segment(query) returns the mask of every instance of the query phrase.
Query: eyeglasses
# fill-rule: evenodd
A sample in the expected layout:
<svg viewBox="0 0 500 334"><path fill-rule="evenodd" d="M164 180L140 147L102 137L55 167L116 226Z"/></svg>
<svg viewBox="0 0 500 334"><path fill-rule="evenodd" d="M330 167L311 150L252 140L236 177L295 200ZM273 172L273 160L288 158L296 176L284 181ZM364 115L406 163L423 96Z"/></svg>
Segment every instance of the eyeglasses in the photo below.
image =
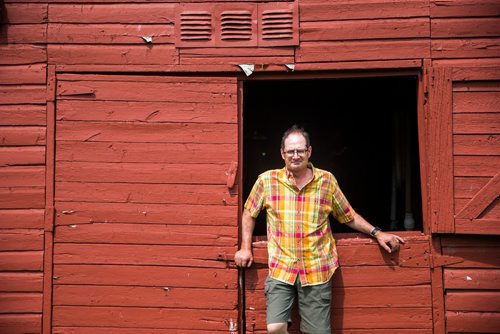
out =
<svg viewBox="0 0 500 334"><path fill-rule="evenodd" d="M284 151L284 152L288 157L292 157L296 154L300 156L304 156L308 151L308 148L304 149L297 149Z"/></svg>

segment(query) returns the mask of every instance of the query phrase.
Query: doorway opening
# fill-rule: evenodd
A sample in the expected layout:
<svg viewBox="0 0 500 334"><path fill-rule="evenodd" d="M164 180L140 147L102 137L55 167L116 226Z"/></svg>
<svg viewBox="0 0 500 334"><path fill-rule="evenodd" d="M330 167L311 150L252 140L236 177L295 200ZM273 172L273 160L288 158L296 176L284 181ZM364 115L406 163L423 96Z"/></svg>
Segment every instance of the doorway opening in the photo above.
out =
<svg viewBox="0 0 500 334"><path fill-rule="evenodd" d="M310 160L315 167L330 171L335 175L343 192L355 210L371 223L385 230L422 230L422 216L417 119L417 98L418 76L409 76L300 80L264 80L243 82L243 200L245 201L258 175L269 169L283 168L284 163L280 155L280 146L282 133L294 124L304 127L311 137L312 155ZM266 235L265 212L261 212L253 235L262 236ZM335 222L332 216L330 220L333 233L354 232L349 227Z"/></svg>

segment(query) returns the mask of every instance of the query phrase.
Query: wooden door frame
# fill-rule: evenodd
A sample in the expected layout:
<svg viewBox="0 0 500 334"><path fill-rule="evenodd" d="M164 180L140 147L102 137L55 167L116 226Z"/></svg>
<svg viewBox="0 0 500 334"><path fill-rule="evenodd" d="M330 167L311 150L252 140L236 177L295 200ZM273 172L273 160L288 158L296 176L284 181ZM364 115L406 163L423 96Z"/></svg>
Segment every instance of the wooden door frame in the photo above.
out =
<svg viewBox="0 0 500 334"><path fill-rule="evenodd" d="M428 151L431 143L429 137L429 104L428 98L430 83L430 60L424 60L421 67L389 70L385 69L379 69L339 71L330 70L325 72L297 72L292 75L288 73L261 73L247 77L240 76L238 82L238 135L239 141L238 168L238 184L243 186L243 129L244 125L243 106L244 83L249 81L276 80L300 80L368 78L417 76L417 124L419 155L420 180L422 207L422 233L429 238L431 273L431 284L433 323L433 331L437 334L445 334L443 275L443 270L441 266L434 267L432 263L432 257L441 255L440 238L432 238L430 198L431 191L429 175L430 171ZM239 310L239 316L240 333L246 333L246 315L244 270L240 269L239 274L240 303ZM239 194L239 217L238 230L241 231L241 218L244 198L240 187ZM419 232L402 232L414 235ZM254 237L255 242L261 239ZM241 236L239 232L239 244Z"/></svg>

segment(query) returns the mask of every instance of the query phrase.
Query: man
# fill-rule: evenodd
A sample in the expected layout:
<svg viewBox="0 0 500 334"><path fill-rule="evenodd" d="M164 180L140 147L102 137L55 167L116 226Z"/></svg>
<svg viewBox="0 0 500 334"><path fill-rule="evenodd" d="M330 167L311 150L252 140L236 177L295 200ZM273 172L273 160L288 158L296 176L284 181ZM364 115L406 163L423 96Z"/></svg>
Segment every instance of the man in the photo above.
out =
<svg viewBox="0 0 500 334"><path fill-rule="evenodd" d="M334 177L331 173L313 167L309 160L312 150L307 132L294 125L284 133L281 145L281 155L286 164L284 169L267 171L259 176L245 204L242 219L242 237L241 248L235 253L235 264L241 267L250 267L253 261L252 248L252 236L256 217L264 207L267 211L267 227L269 262L269 275L266 280L265 285L267 308L267 333L286 334L291 318L291 309L296 293L298 297L299 312L301 319L300 329L303 333L317 334L330 333L331 278L338 265L338 261L335 243L329 225L328 217L331 213L337 220L356 230L375 237L379 244L389 253L399 250L399 244L405 241L398 236L384 232L370 224L354 211L342 193Z"/></svg>

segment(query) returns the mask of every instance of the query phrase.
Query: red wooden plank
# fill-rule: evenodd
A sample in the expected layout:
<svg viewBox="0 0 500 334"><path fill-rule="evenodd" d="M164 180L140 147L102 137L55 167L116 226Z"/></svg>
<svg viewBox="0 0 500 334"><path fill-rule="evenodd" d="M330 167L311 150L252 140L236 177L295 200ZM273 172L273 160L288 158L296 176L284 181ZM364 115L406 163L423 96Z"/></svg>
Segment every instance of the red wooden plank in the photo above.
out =
<svg viewBox="0 0 500 334"><path fill-rule="evenodd" d="M430 145L429 160L431 168L429 177L431 181L430 187L431 229L434 232L449 233L454 231L453 212L453 183L452 118L452 85L450 77L451 73L449 69L435 68L433 71L433 81L430 88L429 97L429 141Z"/></svg>
<svg viewBox="0 0 500 334"><path fill-rule="evenodd" d="M2 313L41 313L42 309L42 293L0 293L0 308L2 311ZM1 324L0 327L1 330Z"/></svg>
<svg viewBox="0 0 500 334"><path fill-rule="evenodd" d="M500 234L500 225L499 223L500 219L498 215L498 209L495 213L495 217L489 217L489 215L483 219L476 219L472 220L466 219L456 219L456 233L469 234L478 234L487 235L489 234L496 235ZM499 209L500 205L496 205Z"/></svg>
<svg viewBox="0 0 500 334"><path fill-rule="evenodd" d="M53 334L65 334L69 333L74 334L164 334L166 329L140 328L128 328L106 327L53 327ZM175 332L177 334L201 334L205 331L202 330L190 329L176 329ZM227 334L228 330L227 328L220 331L212 330L211 333L218 334ZM405 331L404 334L407 334ZM414 333L407 333L412 334Z"/></svg>
<svg viewBox="0 0 500 334"><path fill-rule="evenodd" d="M234 102L226 101L230 103L197 103L187 100L183 102L150 102L92 101L70 100L62 100L58 103L57 110L57 120L72 121L76 120L81 121L136 121L156 123L159 122L199 122L236 123L237 119L236 106Z"/></svg>
<svg viewBox="0 0 500 334"><path fill-rule="evenodd" d="M56 177L58 181L99 182L138 183L202 184L226 184L227 176L227 172L230 167L228 163L222 164L169 164L147 163L111 163L89 162L58 162L57 166ZM3 173L0 167L0 178L3 174L10 175L8 170ZM8 167L11 168L23 168L25 167ZM15 184L14 178L10 183ZM4 183L0 180L0 186Z"/></svg>
<svg viewBox="0 0 500 334"><path fill-rule="evenodd" d="M20 250L24 251L33 250L43 250L43 232L39 230L23 229L6 229L4 230L0 230L0 251L9 251Z"/></svg>
<svg viewBox="0 0 500 334"><path fill-rule="evenodd" d="M431 307L431 290L429 285L423 285L421 286L387 287L379 287L375 288L369 287L334 287L332 291L332 308L341 309L360 307ZM259 289L246 289L246 301L247 309L265 310L266 304L266 300L263 288L263 282L259 285Z"/></svg>
<svg viewBox="0 0 500 334"><path fill-rule="evenodd" d="M56 265L54 268L54 285L67 284L113 285L134 286L147 286L166 287L173 290L177 287L231 289L237 289L237 272L235 269L197 268L192 268L161 266L136 266L114 265ZM97 271L100 275L95 275Z"/></svg>
<svg viewBox="0 0 500 334"><path fill-rule="evenodd" d="M43 225L44 209L32 209L30 210L0 210L0 228L6 228L19 229L23 228L30 229L42 229Z"/></svg>
<svg viewBox="0 0 500 334"><path fill-rule="evenodd" d="M90 203L58 202L56 205L56 225L66 225L90 223L139 223L160 224L199 225L232 226L237 226L238 209L234 206L215 205L179 204L171 204L167 205L161 204L106 203Z"/></svg>
<svg viewBox="0 0 500 334"><path fill-rule="evenodd" d="M191 245L187 246L143 245L76 244L58 244L54 245L54 263L59 264L116 264L139 265L158 265L213 268L226 268L235 251L235 247L217 247L195 246Z"/></svg>
<svg viewBox="0 0 500 334"><path fill-rule="evenodd" d="M496 37L500 35L500 18L489 18L457 18L435 19L431 20L431 26L432 38L471 37Z"/></svg>
<svg viewBox="0 0 500 334"><path fill-rule="evenodd" d="M432 74L432 63L430 59L426 59L422 61L421 69L422 73L417 76L418 80L417 93L417 118L418 140L419 152L428 152L430 144L429 129L428 121L430 112L430 107L428 101L428 94L431 86ZM420 184L426 186L421 186L422 220L423 227L422 232L428 235L432 233L430 194L430 159L429 155L419 153ZM435 308L432 308L437 325L435 334L444 334L444 327L442 330L438 319L435 314Z"/></svg>
<svg viewBox="0 0 500 334"><path fill-rule="evenodd" d="M447 311L473 311L496 312L500 312L500 292L498 291L451 291L447 292L446 299Z"/></svg>
<svg viewBox="0 0 500 334"><path fill-rule="evenodd" d="M182 143L143 143L101 142L57 141L57 153L56 157L57 161L77 161L100 162L113 162L134 163L147 161L151 163L216 163L233 161L237 161L237 147L233 144L225 144L203 143L198 144ZM0 147L0 163L2 152Z"/></svg>
<svg viewBox="0 0 500 334"><path fill-rule="evenodd" d="M446 313L447 321L447 330L450 332L458 332L481 333L499 333L500 313L480 312L459 312L449 311Z"/></svg>
<svg viewBox="0 0 500 334"><path fill-rule="evenodd" d="M428 41L417 39L410 40L368 41L327 42L302 42L296 53L296 62L300 63L307 62L342 61L351 61L372 60L428 58L430 57Z"/></svg>
<svg viewBox="0 0 500 334"><path fill-rule="evenodd" d="M478 91L485 92L496 92L500 91L500 85L497 81L485 80L486 81L456 82L453 83L453 91L456 92L461 92L459 91L466 92Z"/></svg>
<svg viewBox="0 0 500 334"><path fill-rule="evenodd" d="M406 268L394 266L360 266L358 267L344 267L337 270L333 277L333 286L354 287L366 287L370 286L374 287L385 286L400 286L426 284L430 284L430 274L428 268ZM264 281L268 274L268 269L263 269L259 270L255 269L246 272L246 286L254 286Z"/></svg>
<svg viewBox="0 0 500 334"><path fill-rule="evenodd" d="M1 23L17 24L30 23L43 23L47 22L47 18L48 14L47 12L48 4L40 4L18 3L12 3L10 4L5 4L3 10L4 8L5 14L0 19Z"/></svg>
<svg viewBox="0 0 500 334"><path fill-rule="evenodd" d="M373 329L381 329L385 331L387 329L417 329L421 330L432 329L432 312L430 308L394 308L388 307L386 308L356 308L334 309L332 313L332 325L333 329L342 330L343 334L344 330L357 329L361 329L370 330L371 334ZM256 330L262 330L266 328L265 312L247 311L247 331ZM390 316L384 317L380 314L390 314Z"/></svg>
<svg viewBox="0 0 500 334"><path fill-rule="evenodd" d="M192 184L188 185L176 184L123 184L101 183L56 182L56 201L98 202L129 203L142 203L189 204L194 203L208 205L237 205L237 193L229 192L226 185L196 185Z"/></svg>
<svg viewBox="0 0 500 334"><path fill-rule="evenodd" d="M443 268L440 266L434 266L434 265L430 268L431 282L432 305L433 321L433 332L436 334L445 334L446 332L445 326L446 322L445 313L444 297L443 278ZM432 261L440 256L441 256L441 238L432 238L430 245L430 254Z"/></svg>
<svg viewBox="0 0 500 334"><path fill-rule="evenodd" d="M162 287L108 286L66 285L54 285L54 306L59 306L63 305L70 306L112 306L135 307L155 307L200 309L222 309L233 310L237 308L236 291L231 289L178 288L166 289Z"/></svg>
<svg viewBox="0 0 500 334"><path fill-rule="evenodd" d="M32 85L20 86L14 85L12 86L0 86L0 104L26 104L30 103L37 104L42 104L46 102L45 96L46 90L45 92L46 87L39 85Z"/></svg>
<svg viewBox="0 0 500 334"><path fill-rule="evenodd" d="M424 17L429 15L429 6L427 1L408 1L404 3L389 1L354 1L332 2L317 1L317 3L308 4L301 0L300 7L300 22L315 21L331 21L338 20L384 18Z"/></svg>
<svg viewBox="0 0 500 334"><path fill-rule="evenodd" d="M449 237L442 237L441 242L443 247L443 251L445 251L445 248L451 248L455 247L460 248L486 248L495 247L493 248L499 247L498 243L498 239L496 237L488 236L453 236Z"/></svg>
<svg viewBox="0 0 500 334"><path fill-rule="evenodd" d="M15 334L36 333L40 333L41 329L42 314L0 314L0 332L4 333Z"/></svg>
<svg viewBox="0 0 500 334"><path fill-rule="evenodd" d="M483 247L480 245L476 245L476 247L443 247L443 255L451 256L456 257L463 259L463 261L455 264L446 265L446 267L451 268L495 268L500 267L500 248L496 247Z"/></svg>
<svg viewBox="0 0 500 334"><path fill-rule="evenodd" d="M496 205L492 205L486 209L485 212L489 219L500 219L500 206ZM470 199L466 198L462 199L455 199L455 214L456 214L468 203ZM462 223L464 223L468 220L466 220ZM486 224L486 221L482 223Z"/></svg>
<svg viewBox="0 0 500 334"><path fill-rule="evenodd" d="M42 271L43 259L43 251L24 251L22 252L0 252L0 270L5 271Z"/></svg>
<svg viewBox="0 0 500 334"><path fill-rule="evenodd" d="M0 125L37 125L44 126L46 123L46 110L45 106L41 105L5 105L0 107Z"/></svg>
<svg viewBox="0 0 500 334"><path fill-rule="evenodd" d="M264 57L294 57L294 49L291 47L258 47L254 48L238 47L231 48L230 51L226 48L218 48L202 47L198 48L186 48L181 50L180 53L183 56L193 56L216 57Z"/></svg>
<svg viewBox="0 0 500 334"><path fill-rule="evenodd" d="M10 44L29 44L27 43L38 44L47 43L47 34L46 32L47 28L47 24L18 24L14 25L4 25L5 28L3 36L3 42Z"/></svg>
<svg viewBox="0 0 500 334"><path fill-rule="evenodd" d="M373 61L334 62L312 63L304 63L296 64L295 69L296 72L333 70L346 70L375 69L379 70L386 69L400 69L400 70L416 68L421 68L422 64L422 60L377 60ZM345 77L352 77L355 73L350 73ZM315 74L313 78L317 78L320 74ZM391 75L388 72L387 75Z"/></svg>
<svg viewBox="0 0 500 334"><path fill-rule="evenodd" d="M473 0L456 0L452 1L444 0L434 0L430 2L430 11L431 17L469 17L492 16L500 16L500 9L496 0L484 0L480 2Z"/></svg>
<svg viewBox="0 0 500 334"><path fill-rule="evenodd" d="M454 92L453 97L453 113L496 113L500 112L500 92L466 92L460 91L462 92Z"/></svg>
<svg viewBox="0 0 500 334"><path fill-rule="evenodd" d="M53 230L48 231L45 228L44 237L44 255L43 270L44 274L43 281L43 312L42 329L44 334L51 334L52 330L53 290L53 247L54 243ZM45 223L47 226L47 221Z"/></svg>
<svg viewBox="0 0 500 334"><path fill-rule="evenodd" d="M453 135L453 150L455 155L500 155L500 135Z"/></svg>
<svg viewBox="0 0 500 334"><path fill-rule="evenodd" d="M100 141L101 142L119 141L123 142L162 143L170 142L177 143L205 143L228 144L235 144L237 139L237 126L233 124L176 123L117 123L95 122L78 122L66 121L57 123L56 140Z"/></svg>
<svg viewBox="0 0 500 334"><path fill-rule="evenodd" d="M35 146L31 147L0 147L0 166L27 165L40 165L45 163L45 147L41 146Z"/></svg>
<svg viewBox="0 0 500 334"><path fill-rule="evenodd" d="M339 310L337 314L334 309L332 316L333 320L333 327L337 329L346 328L418 328L427 329L432 328L432 313L430 308L387 308L386 311L392 315L385 318L380 316L384 309L376 308L371 309L357 309Z"/></svg>
<svg viewBox="0 0 500 334"><path fill-rule="evenodd" d="M442 62L449 63L455 63L454 67L452 72L453 80L462 80L466 81L471 80L496 80L500 75L500 68L499 68L497 59L493 58L494 59L472 59L460 60L458 64L456 60L445 60Z"/></svg>
<svg viewBox="0 0 500 334"><path fill-rule="evenodd" d="M140 224L95 223L89 224L62 226L56 228L56 242L91 243L104 243L116 244L120 243L149 245L147 244L166 245L177 245L233 247L237 244L237 230L236 226L232 227L218 226L188 226L162 225L156 224L152 225L146 224ZM195 228L196 233L192 233Z"/></svg>
<svg viewBox="0 0 500 334"><path fill-rule="evenodd" d="M253 48L235 47L233 48L186 48L180 49L180 64L186 65L211 64L217 65L230 64L236 65L241 64L286 64L294 63L294 47L265 47Z"/></svg>
<svg viewBox="0 0 500 334"><path fill-rule="evenodd" d="M407 243L403 245L398 253L390 254L386 252L374 241L369 239L364 243L360 243L356 244L356 240L347 244L347 240L341 241L337 244L337 249L340 263L342 267L351 266L376 265L397 265L405 267L429 267L429 260L428 256L429 250L429 245L428 240L415 241L406 239ZM267 264L268 256L266 247L254 247L254 263Z"/></svg>
<svg viewBox="0 0 500 334"><path fill-rule="evenodd" d="M469 203L467 203L457 215L456 218L473 219L480 218L481 213L497 199L500 193L500 172L493 177L489 180L487 184L476 193Z"/></svg>
<svg viewBox="0 0 500 334"><path fill-rule="evenodd" d="M344 21L330 21L308 22L301 22L300 37L301 42L310 41L333 41L337 40L342 41L348 40L377 39L415 38L430 37L429 19L425 18L413 18L409 19L364 20Z"/></svg>
<svg viewBox="0 0 500 334"><path fill-rule="evenodd" d="M431 329L389 329L383 328L385 329L332 329L332 334L431 334L436 333ZM290 334L302 334L298 329L299 325L292 325L288 330ZM267 334L267 330L255 330L252 328L251 334ZM298 324L298 321L295 321L294 324Z"/></svg>
<svg viewBox="0 0 500 334"><path fill-rule="evenodd" d="M444 277L445 289L491 289L500 290L500 270L496 269L444 269Z"/></svg>
<svg viewBox="0 0 500 334"><path fill-rule="evenodd" d="M92 307L56 306L54 309L54 318L53 322L54 326L98 326L131 327L175 329L179 328L184 329L195 329L207 331L218 330L228 330L227 322L231 319L236 319L238 312L231 310L207 310L185 309L146 308L116 307Z"/></svg>
<svg viewBox="0 0 500 334"><path fill-rule="evenodd" d="M485 113L463 114L453 114L453 134L500 134L500 112L498 113Z"/></svg>
<svg viewBox="0 0 500 334"><path fill-rule="evenodd" d="M18 187L14 188L0 188L0 209L39 209L44 208L45 198L45 191L44 187Z"/></svg>
<svg viewBox="0 0 500 334"><path fill-rule="evenodd" d="M431 42L431 52L432 58L440 59L445 58L481 58L500 57L500 50L499 45L500 43L498 39L490 38L476 38L472 39L433 39Z"/></svg>
<svg viewBox="0 0 500 334"><path fill-rule="evenodd" d="M470 176L493 177L500 169L500 156L454 156L454 176Z"/></svg>
<svg viewBox="0 0 500 334"><path fill-rule="evenodd" d="M7 292L42 292L42 287L43 273L10 273L0 272L0 291Z"/></svg>
<svg viewBox="0 0 500 334"><path fill-rule="evenodd" d="M45 166L8 166L6 167L0 167L0 187L32 186L45 186Z"/></svg>
<svg viewBox="0 0 500 334"><path fill-rule="evenodd" d="M177 83L163 82L154 82L146 83L133 81L127 82L85 81L78 82L60 81L57 87L57 93L60 99L69 99L129 101L136 101L155 102L159 101L172 102L184 102L188 101L192 103L200 102L211 103L236 103L236 88L233 82L212 83L209 81L197 83L187 82L182 81Z"/></svg>
<svg viewBox="0 0 500 334"><path fill-rule="evenodd" d="M26 65L4 66L0 66L0 84L45 84L46 80L46 64L34 64L32 65ZM29 110L30 106L25 106Z"/></svg>
<svg viewBox="0 0 500 334"><path fill-rule="evenodd" d="M428 241L418 243L410 242L410 240L407 244L403 245L397 254L389 254L382 249L379 245L374 243L373 246L362 245L358 246L339 246L338 249L340 263L342 267L349 266L374 265L398 265L406 267L429 267L429 257L428 259L429 246Z"/></svg>
<svg viewBox="0 0 500 334"><path fill-rule="evenodd" d="M55 43L60 44L64 43L77 44L145 44L146 42L142 37L151 37L153 45L164 44L173 44L175 40L173 34L174 29L173 25L161 24L149 24L145 25L139 24L68 24L50 23L48 26L47 39L48 43Z"/></svg>
<svg viewBox="0 0 500 334"><path fill-rule="evenodd" d="M181 84L228 84L235 85L237 82L237 78L225 76L220 77L208 76L189 76L171 75L170 71L159 71L169 73L169 75L144 75L143 73L137 74L118 74L114 73L110 74L68 73L57 73L58 80L66 82L70 81L72 82L91 81L83 84L94 84L103 85L97 82L105 81L112 85L116 82L128 83L133 82L144 82L152 84L153 86L157 83L169 83L175 86ZM191 101L182 101L186 103ZM76 68L80 68L80 66L76 66ZM110 71L102 71L106 73ZM122 73L126 71L118 71ZM66 83L67 85L71 85L70 83ZM234 87L232 91L236 91Z"/></svg>
<svg viewBox="0 0 500 334"><path fill-rule="evenodd" d="M175 19L175 12L176 4L169 4L163 3L159 4L147 3L140 4L124 3L112 3L110 4L49 4L49 18L51 23L145 23L149 24L154 23L173 24Z"/></svg>
<svg viewBox="0 0 500 334"><path fill-rule="evenodd" d="M29 64L45 62L47 59L46 48L41 46L27 45L0 45L0 64L16 65L17 64Z"/></svg>
<svg viewBox="0 0 500 334"><path fill-rule="evenodd" d="M48 45L48 60L49 64L140 64L162 64L160 65L174 64L178 62L178 51L172 45L156 45L153 47L146 45L108 45L104 46L98 45L53 45Z"/></svg>
<svg viewBox="0 0 500 334"><path fill-rule="evenodd" d="M454 177L454 198L471 198L490 181L491 178L483 177Z"/></svg>

